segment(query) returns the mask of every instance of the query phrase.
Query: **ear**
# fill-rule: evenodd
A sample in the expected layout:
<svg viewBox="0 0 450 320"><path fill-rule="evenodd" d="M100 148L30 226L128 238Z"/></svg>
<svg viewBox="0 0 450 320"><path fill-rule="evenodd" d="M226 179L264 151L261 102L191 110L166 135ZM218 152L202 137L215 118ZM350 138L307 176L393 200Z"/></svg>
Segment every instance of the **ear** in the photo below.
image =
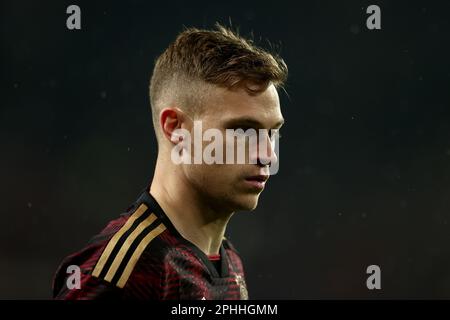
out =
<svg viewBox="0 0 450 320"><path fill-rule="evenodd" d="M184 119L184 117L181 111L175 108L164 108L160 113L159 120L160 118L160 126L164 137L173 143L177 143L183 140L183 137L173 131L177 129L181 129Z"/></svg>

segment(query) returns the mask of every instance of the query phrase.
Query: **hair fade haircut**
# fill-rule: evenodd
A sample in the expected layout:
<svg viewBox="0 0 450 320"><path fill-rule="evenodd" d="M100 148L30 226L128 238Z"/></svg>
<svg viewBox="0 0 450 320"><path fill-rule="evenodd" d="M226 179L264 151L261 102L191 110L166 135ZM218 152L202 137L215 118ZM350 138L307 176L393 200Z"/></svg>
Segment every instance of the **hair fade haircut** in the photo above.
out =
<svg viewBox="0 0 450 320"><path fill-rule="evenodd" d="M282 87L286 80L288 71L285 62L277 54L269 52L255 45L251 39L246 39L230 29L216 23L216 30L208 30L193 28L188 28L181 32L177 37L156 60L150 83L150 98L154 126L157 132L159 113L162 108L160 101L167 102L168 95L173 99L178 96L179 101L183 101L187 108L192 108L195 113L201 109L201 97L204 90L205 84L215 85L231 89L242 85L251 95L264 90L269 84L273 84L276 88Z"/></svg>

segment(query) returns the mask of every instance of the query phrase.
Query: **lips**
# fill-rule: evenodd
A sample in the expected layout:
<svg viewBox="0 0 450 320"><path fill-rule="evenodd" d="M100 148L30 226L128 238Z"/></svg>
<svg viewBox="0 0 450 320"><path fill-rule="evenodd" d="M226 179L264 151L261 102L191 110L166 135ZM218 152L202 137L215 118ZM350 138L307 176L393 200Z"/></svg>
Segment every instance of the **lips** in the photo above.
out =
<svg viewBox="0 0 450 320"><path fill-rule="evenodd" d="M254 175L256 176L251 176L246 178L246 180L262 182L266 182L268 180L269 176L267 175Z"/></svg>
<svg viewBox="0 0 450 320"><path fill-rule="evenodd" d="M269 177L268 175L257 175L253 176L250 176L246 178L245 179L246 184L255 189L260 189L260 190L264 189L265 184Z"/></svg>

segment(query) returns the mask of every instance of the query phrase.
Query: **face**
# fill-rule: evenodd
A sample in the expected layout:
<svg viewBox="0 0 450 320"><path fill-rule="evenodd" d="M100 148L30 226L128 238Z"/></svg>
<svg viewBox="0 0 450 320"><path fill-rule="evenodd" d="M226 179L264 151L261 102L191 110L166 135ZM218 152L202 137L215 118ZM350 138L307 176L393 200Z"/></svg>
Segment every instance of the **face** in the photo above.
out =
<svg viewBox="0 0 450 320"><path fill-rule="evenodd" d="M244 163L225 164L199 164L183 165L184 174L189 182L202 198L212 206L217 206L218 210L232 211L241 210L253 210L257 205L259 197L265 186L269 175L269 166L277 160L269 135L264 135L258 139L266 139L265 152L258 152L258 148L253 149L250 153L247 146ZM227 150L234 149L234 154L237 154L236 143L239 138L233 139L226 139L226 129L238 130L255 129L257 133L261 129L266 129L270 135L270 130L279 130L284 120L281 113L278 94L274 86L270 85L264 91L251 96L244 88L230 90L223 88L215 88L213 93L209 95L204 103L204 111L195 120L201 120L203 133L209 129L216 129L222 133L223 137L222 149L225 161ZM212 142L210 141L203 141L203 150Z"/></svg>

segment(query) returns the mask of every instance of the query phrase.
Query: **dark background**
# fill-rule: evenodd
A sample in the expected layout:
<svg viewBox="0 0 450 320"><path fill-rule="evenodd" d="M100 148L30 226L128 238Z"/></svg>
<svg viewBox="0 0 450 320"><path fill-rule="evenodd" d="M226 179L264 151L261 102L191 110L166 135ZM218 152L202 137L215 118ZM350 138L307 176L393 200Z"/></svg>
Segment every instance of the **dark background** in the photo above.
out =
<svg viewBox="0 0 450 320"><path fill-rule="evenodd" d="M63 257L79 249L110 220L122 213L151 179L156 156L148 94L148 84L154 60L185 26L210 27L217 21L228 24L229 18L244 36L253 32L258 43L268 48L267 39L280 50L289 68L288 95L281 94L283 115L287 119L280 146L280 172L271 179L255 212L238 213L232 220L227 232L244 259L251 298L450 298L450 129L449 6L443 1L331 1L264 2L257 1L222 2L134 1L70 1L9 1L1 3L0 190L0 298L50 298L52 274ZM72 32L66 28L66 9L71 3L81 6L82 30ZM371 4L380 5L382 29L371 31L366 28L366 7ZM370 291L366 287L366 267L372 264L381 266L381 290Z"/></svg>

